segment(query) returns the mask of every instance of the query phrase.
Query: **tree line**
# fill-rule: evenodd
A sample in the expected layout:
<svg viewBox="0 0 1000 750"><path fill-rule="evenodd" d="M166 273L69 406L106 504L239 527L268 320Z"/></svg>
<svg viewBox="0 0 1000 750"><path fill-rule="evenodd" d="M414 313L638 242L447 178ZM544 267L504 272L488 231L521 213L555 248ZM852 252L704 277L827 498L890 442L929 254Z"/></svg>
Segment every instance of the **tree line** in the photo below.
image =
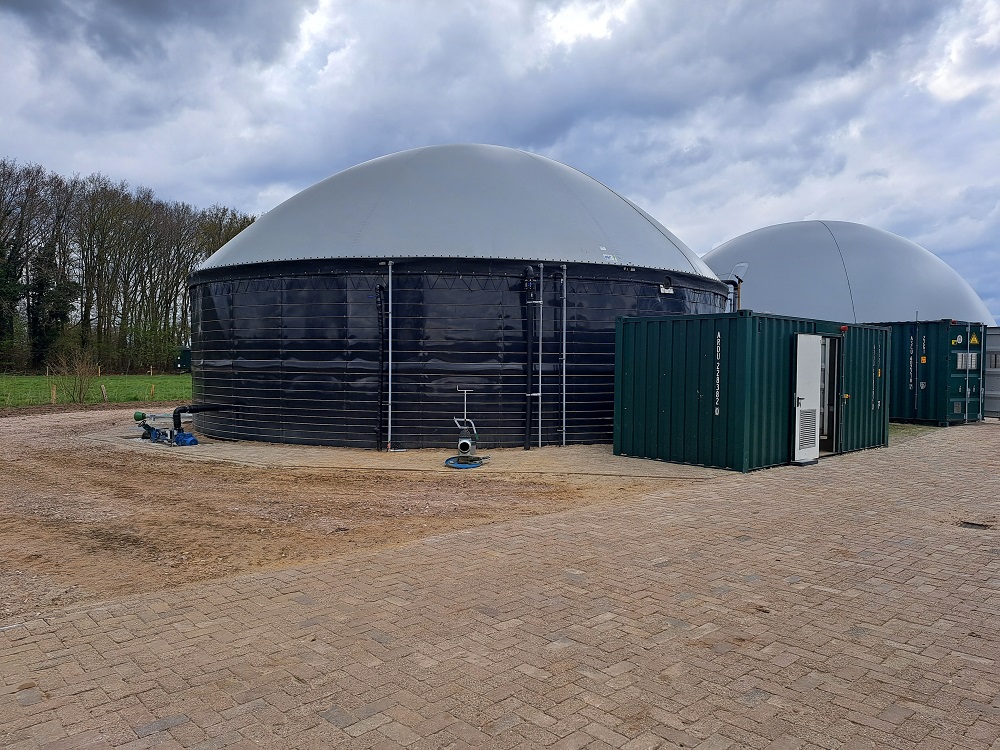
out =
<svg viewBox="0 0 1000 750"><path fill-rule="evenodd" d="M201 210L187 203L159 200L148 187L133 187L98 173L85 177L63 177L35 164L21 164L9 158L0 159L0 372L40 372L57 358L85 356L113 372L171 368L179 348L191 338L187 276L202 261L252 222L255 217L220 205Z"/></svg>

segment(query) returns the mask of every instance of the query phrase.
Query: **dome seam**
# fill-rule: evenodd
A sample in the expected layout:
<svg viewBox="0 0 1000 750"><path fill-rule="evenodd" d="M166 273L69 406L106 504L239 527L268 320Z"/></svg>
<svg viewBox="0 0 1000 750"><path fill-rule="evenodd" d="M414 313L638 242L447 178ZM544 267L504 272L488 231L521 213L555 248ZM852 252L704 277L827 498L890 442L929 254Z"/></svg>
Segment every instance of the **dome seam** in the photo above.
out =
<svg viewBox="0 0 1000 750"><path fill-rule="evenodd" d="M842 249L833 231L825 221L819 221L827 230L833 240L836 247L844 269L845 278L850 298L852 311L854 320L852 322L857 323L858 319L851 281L850 273L849 273Z"/></svg>

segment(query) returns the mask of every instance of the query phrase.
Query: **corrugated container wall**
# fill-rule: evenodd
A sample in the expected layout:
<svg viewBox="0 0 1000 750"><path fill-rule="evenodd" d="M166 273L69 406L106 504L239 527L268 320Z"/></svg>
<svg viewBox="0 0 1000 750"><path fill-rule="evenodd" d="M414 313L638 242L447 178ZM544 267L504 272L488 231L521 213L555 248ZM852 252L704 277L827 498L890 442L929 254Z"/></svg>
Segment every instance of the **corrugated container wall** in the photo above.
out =
<svg viewBox="0 0 1000 750"><path fill-rule="evenodd" d="M987 328L986 339L984 379L984 417L1000 418L1000 328L996 327Z"/></svg>
<svg viewBox="0 0 1000 750"><path fill-rule="evenodd" d="M890 387L889 409L891 421L933 424L942 426L981 421L983 416L983 383L986 328L983 324L943 320L878 323L892 330L892 365L893 377Z"/></svg>
<svg viewBox="0 0 1000 750"><path fill-rule="evenodd" d="M745 310L727 314L618 319L617 330L614 454L747 471L791 463L793 455L797 334L812 334L822 339L822 411L820 433L821 456L886 445L888 434L887 383L889 332L883 328L757 314Z"/></svg>

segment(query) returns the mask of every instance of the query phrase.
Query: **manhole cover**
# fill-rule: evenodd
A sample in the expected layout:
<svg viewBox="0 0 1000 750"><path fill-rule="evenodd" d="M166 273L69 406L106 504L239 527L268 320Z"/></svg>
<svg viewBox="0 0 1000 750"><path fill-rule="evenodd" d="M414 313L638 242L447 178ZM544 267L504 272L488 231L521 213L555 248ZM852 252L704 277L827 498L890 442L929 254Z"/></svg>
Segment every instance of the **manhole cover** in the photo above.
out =
<svg viewBox="0 0 1000 750"><path fill-rule="evenodd" d="M985 530L994 528L992 523L980 522L963 520L958 523L959 527L980 530Z"/></svg>

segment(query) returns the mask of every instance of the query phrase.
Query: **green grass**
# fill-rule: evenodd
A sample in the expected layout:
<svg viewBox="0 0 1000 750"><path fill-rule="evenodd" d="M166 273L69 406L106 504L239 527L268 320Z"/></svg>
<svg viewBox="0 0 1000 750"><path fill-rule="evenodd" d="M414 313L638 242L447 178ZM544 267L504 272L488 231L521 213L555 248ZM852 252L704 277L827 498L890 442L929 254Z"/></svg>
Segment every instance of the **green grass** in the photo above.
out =
<svg viewBox="0 0 1000 750"><path fill-rule="evenodd" d="M936 430L941 428L931 425L890 423L888 438L890 446L896 446L922 436Z"/></svg>
<svg viewBox="0 0 1000 750"><path fill-rule="evenodd" d="M108 401L114 403L175 401L179 400L190 401L192 393L191 374L176 375L107 375L91 378L85 401L87 403L100 403L104 400L100 385L105 385L108 395ZM56 385L57 404L71 403L72 380L57 376L16 376L0 375L0 407L13 407L49 404L51 400L51 386Z"/></svg>

